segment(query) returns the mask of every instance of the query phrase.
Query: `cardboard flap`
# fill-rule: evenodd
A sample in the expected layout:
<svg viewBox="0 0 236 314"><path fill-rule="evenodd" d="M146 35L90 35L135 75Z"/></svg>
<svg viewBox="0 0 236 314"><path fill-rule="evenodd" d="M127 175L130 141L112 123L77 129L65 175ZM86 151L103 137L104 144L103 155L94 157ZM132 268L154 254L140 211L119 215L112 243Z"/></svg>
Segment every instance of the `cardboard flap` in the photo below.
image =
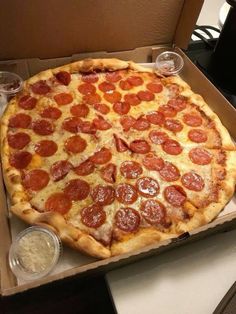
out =
<svg viewBox="0 0 236 314"><path fill-rule="evenodd" d="M174 39L178 38L183 47L187 45L190 36L201 7L203 0L147 0L89 0L85 1L71 0L66 1L62 0L35 1L23 0L1 1L0 20L0 34L1 42L0 59L38 58L50 58L66 56L70 56L76 53L96 51L117 51L134 49L138 47L165 44L173 44ZM188 14L182 14L187 4Z"/></svg>

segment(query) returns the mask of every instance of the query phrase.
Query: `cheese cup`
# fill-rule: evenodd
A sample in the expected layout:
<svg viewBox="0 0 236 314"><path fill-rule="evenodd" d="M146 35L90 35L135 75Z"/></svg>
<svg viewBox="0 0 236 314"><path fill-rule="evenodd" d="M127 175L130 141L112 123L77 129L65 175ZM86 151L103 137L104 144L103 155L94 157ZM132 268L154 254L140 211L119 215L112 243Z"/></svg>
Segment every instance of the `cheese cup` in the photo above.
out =
<svg viewBox="0 0 236 314"><path fill-rule="evenodd" d="M61 242L57 235L48 229L36 226L34 226L26 229L20 233L13 242L10 248L9 253L9 264L12 271L16 277L25 280L34 280L45 276L51 272L57 263L62 251L62 247Z"/></svg>

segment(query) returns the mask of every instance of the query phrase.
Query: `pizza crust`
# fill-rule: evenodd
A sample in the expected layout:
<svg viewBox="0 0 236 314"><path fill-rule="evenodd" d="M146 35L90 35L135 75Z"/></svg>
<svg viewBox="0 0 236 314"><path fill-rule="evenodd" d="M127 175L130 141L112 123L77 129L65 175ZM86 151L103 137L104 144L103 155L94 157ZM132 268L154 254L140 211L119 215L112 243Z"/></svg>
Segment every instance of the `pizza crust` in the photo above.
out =
<svg viewBox="0 0 236 314"><path fill-rule="evenodd" d="M141 66L131 61L124 61L117 59L113 58L111 59L87 59L79 61L66 65L61 66L56 68L43 71L28 79L25 83L24 87L28 87L39 80L47 80L53 75L61 71L66 71L72 74L80 72L81 73L89 73L97 71L112 71L128 69L133 70L139 72L148 72L152 73L153 71L152 69Z"/></svg>
<svg viewBox="0 0 236 314"><path fill-rule="evenodd" d="M176 234L166 233L158 231L157 229L151 228L140 229L137 233L131 233L133 234L127 236L126 238L125 236L118 242L114 242L111 247L111 252L112 256L126 253L137 250L150 245L172 238L179 236Z"/></svg>

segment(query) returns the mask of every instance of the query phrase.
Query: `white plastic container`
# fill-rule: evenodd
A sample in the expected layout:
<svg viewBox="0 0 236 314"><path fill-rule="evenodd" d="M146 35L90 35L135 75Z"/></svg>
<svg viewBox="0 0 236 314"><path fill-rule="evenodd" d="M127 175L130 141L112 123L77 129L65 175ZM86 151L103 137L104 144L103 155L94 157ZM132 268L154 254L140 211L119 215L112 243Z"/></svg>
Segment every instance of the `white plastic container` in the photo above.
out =
<svg viewBox="0 0 236 314"><path fill-rule="evenodd" d="M11 269L16 276L17 277L24 280L34 280L43 277L52 271L58 261L61 254L62 249L61 242L57 235L48 229L36 226L34 226L26 229L20 233L13 242L10 248L9 253L9 262Z"/></svg>

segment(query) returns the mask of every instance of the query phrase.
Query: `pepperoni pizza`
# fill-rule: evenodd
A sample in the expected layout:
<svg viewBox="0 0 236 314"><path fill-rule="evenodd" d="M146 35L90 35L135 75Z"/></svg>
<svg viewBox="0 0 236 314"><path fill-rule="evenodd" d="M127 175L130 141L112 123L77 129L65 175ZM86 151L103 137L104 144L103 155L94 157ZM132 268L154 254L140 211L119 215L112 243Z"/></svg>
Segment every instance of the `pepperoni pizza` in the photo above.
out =
<svg viewBox="0 0 236 314"><path fill-rule="evenodd" d="M12 201L11 211L28 223L48 226L58 233L62 240L77 249L100 258L104 258L133 250L180 234L207 223L216 217L233 195L236 177L236 156L235 147L226 129L200 96L192 92L189 86L178 76L164 77L132 62L127 62L115 59L96 59L80 61L54 69L42 72L26 81L22 92L10 101L2 119L1 130L2 160L5 182Z"/></svg>

